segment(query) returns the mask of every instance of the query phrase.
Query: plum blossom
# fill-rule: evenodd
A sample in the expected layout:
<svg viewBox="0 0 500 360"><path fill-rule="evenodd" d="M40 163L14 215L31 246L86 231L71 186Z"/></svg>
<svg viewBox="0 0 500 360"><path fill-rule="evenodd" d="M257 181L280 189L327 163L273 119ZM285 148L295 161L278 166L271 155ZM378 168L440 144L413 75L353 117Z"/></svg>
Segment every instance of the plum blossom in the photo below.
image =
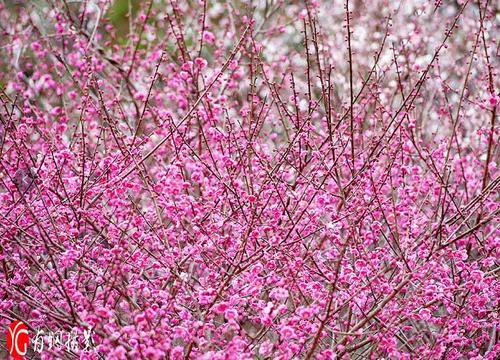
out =
<svg viewBox="0 0 500 360"><path fill-rule="evenodd" d="M497 13L494 1L363 1L254 1L251 7L241 1L130 1L126 0L60 1L0 1L0 324L6 330L15 319L25 323L32 341L29 356L44 359L69 358L92 359L499 359L498 339L499 179L498 155L499 101ZM70 329L82 339L68 352L59 347L59 340L36 336ZM12 356L2 348L0 358Z"/></svg>

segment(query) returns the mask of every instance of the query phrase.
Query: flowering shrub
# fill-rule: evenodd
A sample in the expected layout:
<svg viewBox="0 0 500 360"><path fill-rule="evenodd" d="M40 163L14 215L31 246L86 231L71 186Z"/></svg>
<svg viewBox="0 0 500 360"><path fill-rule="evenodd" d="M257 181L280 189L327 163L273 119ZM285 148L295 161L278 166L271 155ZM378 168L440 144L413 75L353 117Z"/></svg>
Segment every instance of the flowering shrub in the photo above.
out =
<svg viewBox="0 0 500 360"><path fill-rule="evenodd" d="M92 347L67 348L37 343L41 358L266 359L497 359L500 355L498 340L498 184L498 41L495 37L495 1L314 1L177 1L42 0L0 2L0 316L3 329L16 319L28 325L31 339L38 330L92 332Z"/></svg>

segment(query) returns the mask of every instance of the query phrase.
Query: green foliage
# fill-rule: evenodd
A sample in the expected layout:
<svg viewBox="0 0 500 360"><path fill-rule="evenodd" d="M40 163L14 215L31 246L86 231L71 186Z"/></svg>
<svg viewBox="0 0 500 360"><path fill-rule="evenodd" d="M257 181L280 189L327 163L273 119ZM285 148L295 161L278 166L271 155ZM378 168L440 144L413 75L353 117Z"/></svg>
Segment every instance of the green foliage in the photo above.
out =
<svg viewBox="0 0 500 360"><path fill-rule="evenodd" d="M130 31L129 21L129 17L135 18L139 10L141 1L139 0L115 0L109 10L107 14L110 20L116 31L117 37L117 41L120 43L126 42L128 35Z"/></svg>

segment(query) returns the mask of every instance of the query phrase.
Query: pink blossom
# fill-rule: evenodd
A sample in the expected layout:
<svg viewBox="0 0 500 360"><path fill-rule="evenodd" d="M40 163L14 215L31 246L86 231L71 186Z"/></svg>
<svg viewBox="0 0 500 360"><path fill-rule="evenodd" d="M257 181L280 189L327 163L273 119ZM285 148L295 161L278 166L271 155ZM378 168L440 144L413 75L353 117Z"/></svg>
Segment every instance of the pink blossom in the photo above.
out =
<svg viewBox="0 0 500 360"><path fill-rule="evenodd" d="M226 309L224 313L225 318L229 320L236 319L238 315L238 312L234 309Z"/></svg>
<svg viewBox="0 0 500 360"><path fill-rule="evenodd" d="M36 358L127 359L498 359L498 263L499 254L498 77L496 9L492 1L254 1L250 7L242 1L134 1L121 12L124 1L70 1L66 7L41 0L0 3L0 325L6 330L14 319L26 322L31 341L38 331L72 330L88 339L70 352L52 347L36 352L32 341L28 352Z"/></svg>
<svg viewBox="0 0 500 360"><path fill-rule="evenodd" d="M206 68L208 63L207 62L204 58L199 57L194 60L194 61L197 67L201 70L205 69Z"/></svg>
<svg viewBox="0 0 500 360"><path fill-rule="evenodd" d="M288 298L289 294L289 293L286 289L282 288L276 288L272 290L271 289L270 296L271 298L276 300L279 301L284 301Z"/></svg>
<svg viewBox="0 0 500 360"><path fill-rule="evenodd" d="M215 41L215 36L212 32L205 30L203 34L203 40L210 44L213 44Z"/></svg>

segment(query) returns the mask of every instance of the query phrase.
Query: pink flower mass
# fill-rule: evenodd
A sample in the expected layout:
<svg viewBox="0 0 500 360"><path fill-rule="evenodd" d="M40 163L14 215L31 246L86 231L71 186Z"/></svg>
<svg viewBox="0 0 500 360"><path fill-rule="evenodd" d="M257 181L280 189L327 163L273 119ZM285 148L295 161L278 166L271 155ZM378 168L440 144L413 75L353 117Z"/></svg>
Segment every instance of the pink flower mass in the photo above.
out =
<svg viewBox="0 0 500 360"><path fill-rule="evenodd" d="M294 0L144 0L0 0L0 322L2 335L16 319L27 326L30 339L27 359L499 359L499 186L499 7L492 0ZM0 339L0 358L10 357L4 334ZM74 334L74 343L50 334Z"/></svg>

